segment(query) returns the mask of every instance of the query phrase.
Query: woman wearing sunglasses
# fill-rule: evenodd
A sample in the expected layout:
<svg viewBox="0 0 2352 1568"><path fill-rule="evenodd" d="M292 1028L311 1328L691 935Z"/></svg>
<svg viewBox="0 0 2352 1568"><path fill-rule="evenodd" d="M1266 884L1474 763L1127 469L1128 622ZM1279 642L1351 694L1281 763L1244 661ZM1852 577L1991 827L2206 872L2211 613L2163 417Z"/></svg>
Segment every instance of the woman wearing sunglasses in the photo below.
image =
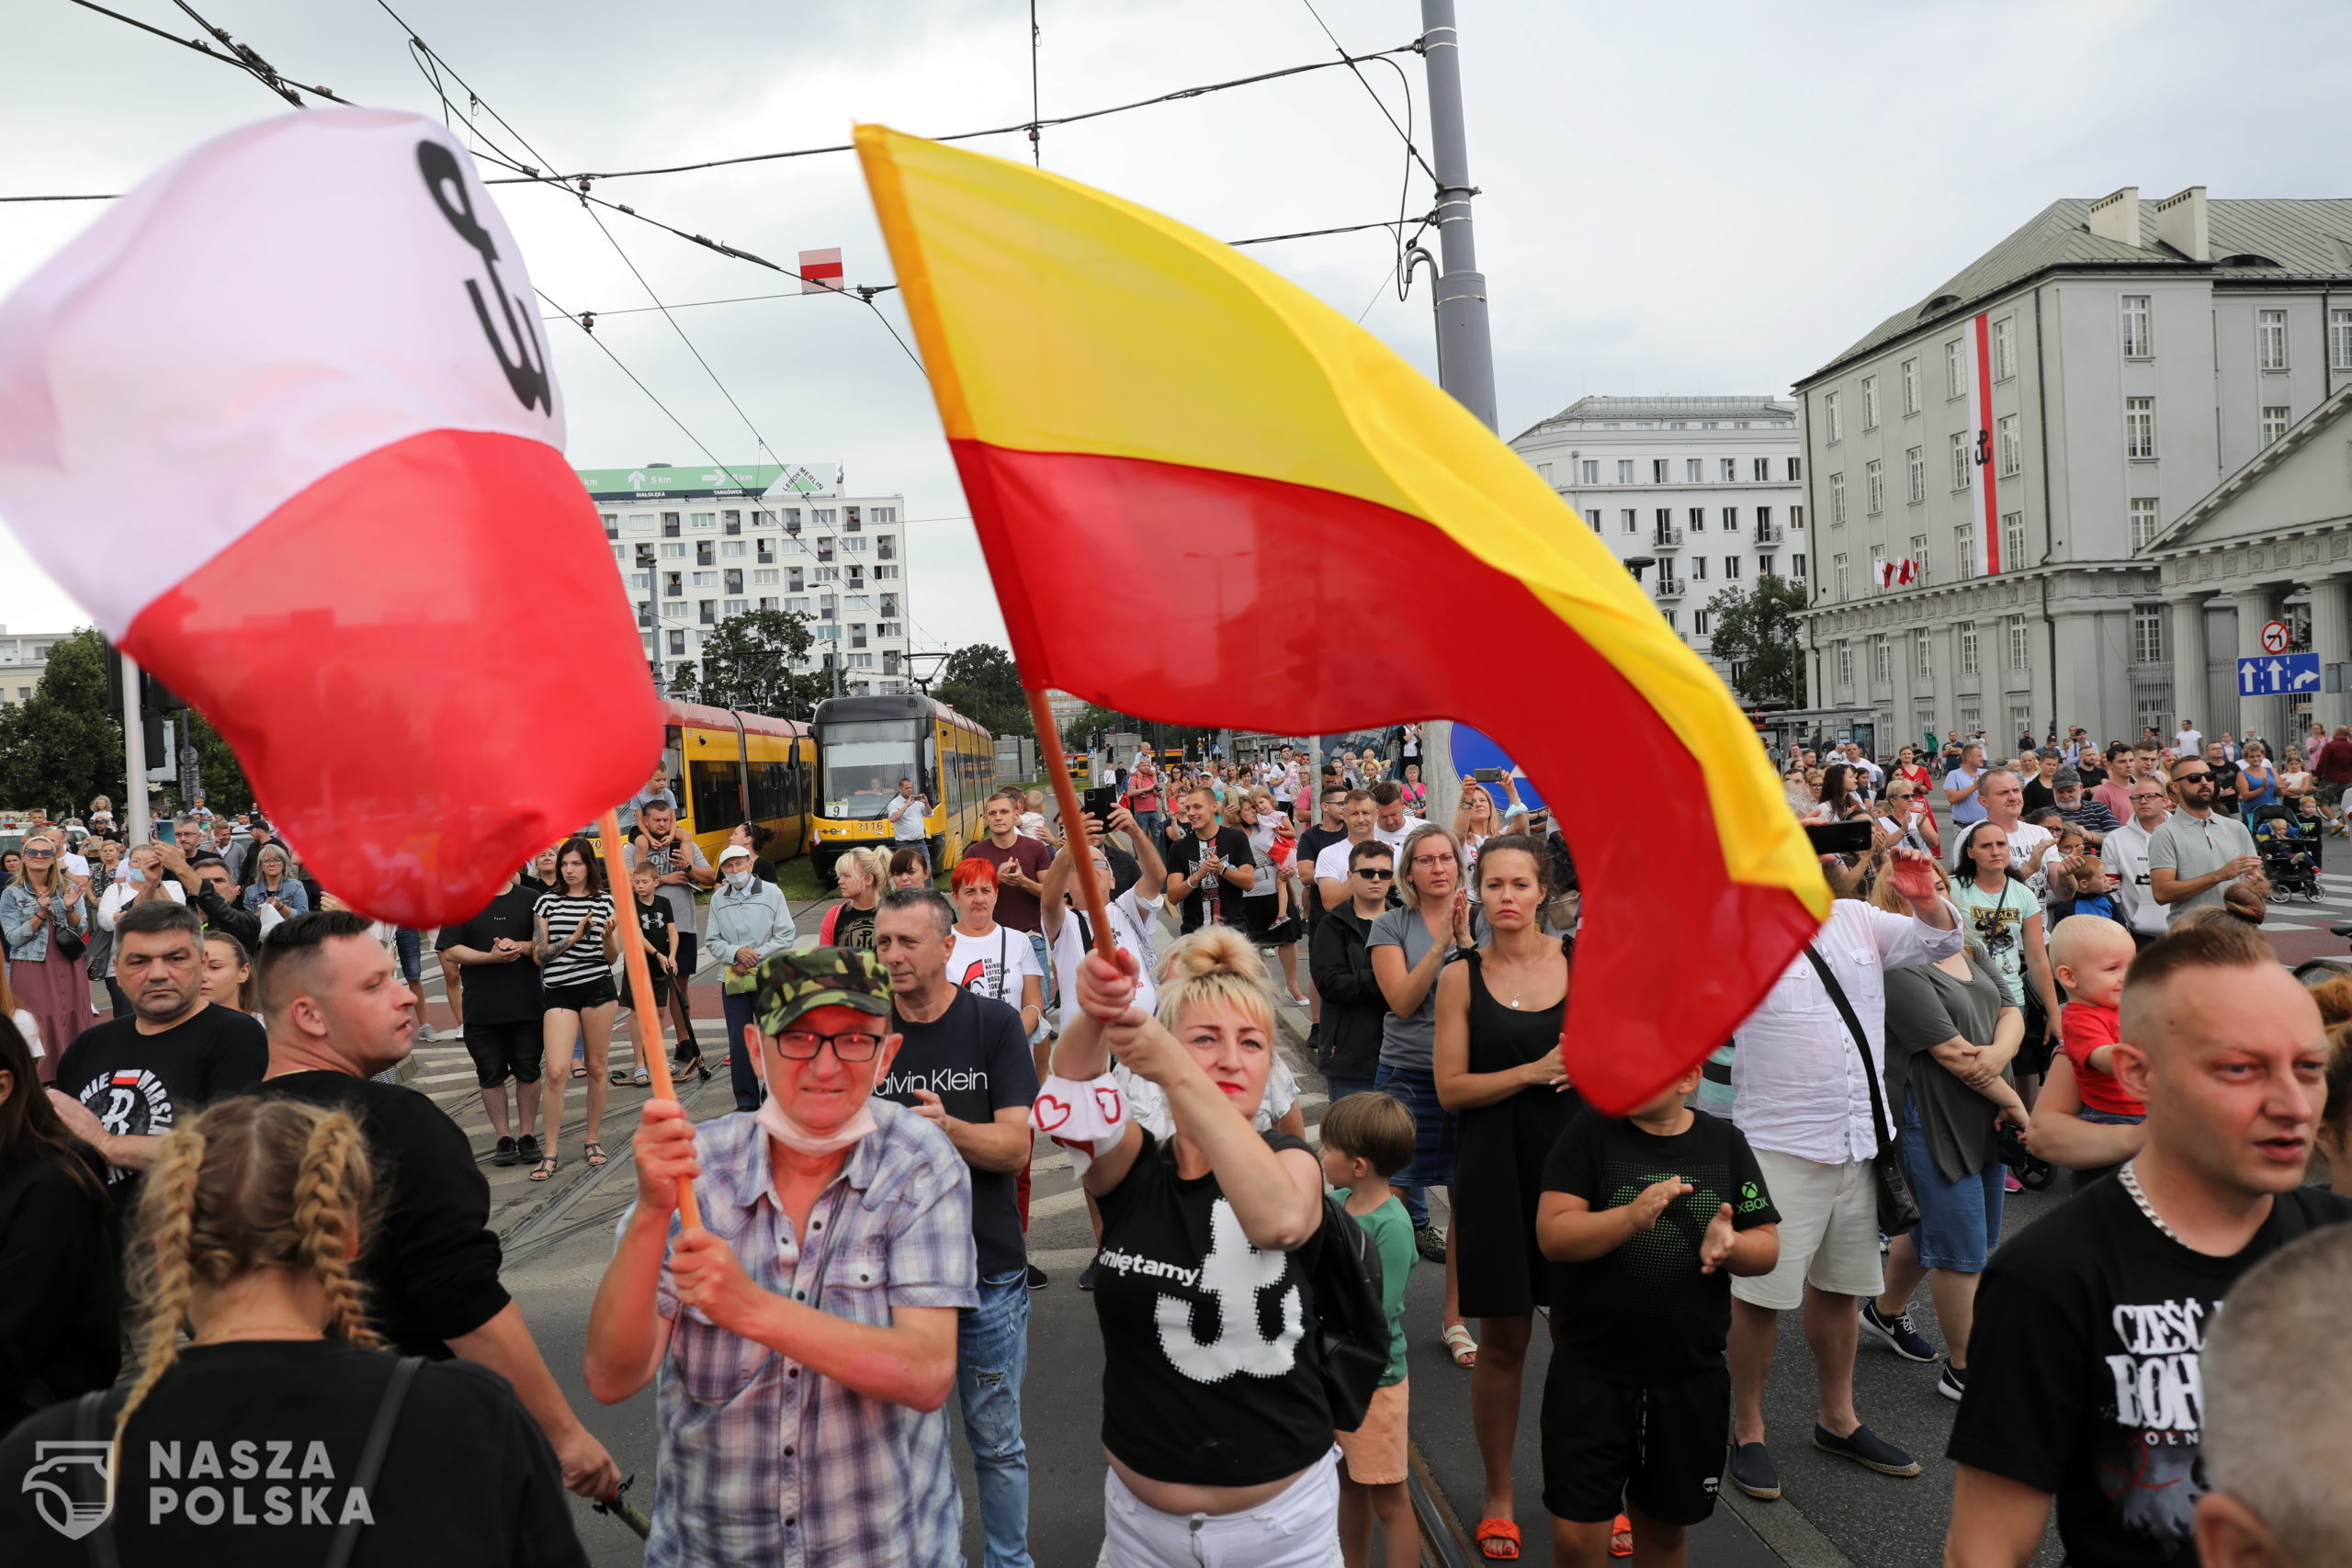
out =
<svg viewBox="0 0 2352 1568"><path fill-rule="evenodd" d="M82 962L91 924L89 911L76 883L62 870L59 839L37 832L22 842L23 873L0 892L0 934L5 934L10 984L21 1006L34 1016L44 1049L37 1066L42 1083L52 1081L57 1062L91 1019L89 981Z"/></svg>

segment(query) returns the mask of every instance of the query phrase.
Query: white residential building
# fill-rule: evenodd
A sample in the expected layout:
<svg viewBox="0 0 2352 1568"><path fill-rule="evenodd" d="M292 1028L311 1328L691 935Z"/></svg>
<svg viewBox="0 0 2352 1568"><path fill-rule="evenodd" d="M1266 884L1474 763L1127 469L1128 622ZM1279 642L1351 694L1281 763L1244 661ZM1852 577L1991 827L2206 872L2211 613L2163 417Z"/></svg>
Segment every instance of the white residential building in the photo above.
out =
<svg viewBox="0 0 2352 1568"><path fill-rule="evenodd" d="M24 634L9 633L5 626L0 626L0 705L13 705L29 700L44 674L50 647L72 635L68 633Z"/></svg>
<svg viewBox="0 0 2352 1568"><path fill-rule="evenodd" d="M688 673L698 680L703 643L730 616L763 608L809 616L816 642L799 671L821 670L836 660L843 695L909 691L906 545L902 496L845 491L834 465L767 465L578 470L595 504L638 619L649 661L665 690Z"/></svg>
<svg viewBox="0 0 2352 1568"><path fill-rule="evenodd" d="M1709 601L1724 589L1749 589L1764 575L1803 581L1807 572L1802 449L1795 404L1768 397L1594 396L1583 398L1516 437L1510 444L1623 561L1646 558L1655 564L1639 574L1668 621L1697 652L1710 652Z"/></svg>

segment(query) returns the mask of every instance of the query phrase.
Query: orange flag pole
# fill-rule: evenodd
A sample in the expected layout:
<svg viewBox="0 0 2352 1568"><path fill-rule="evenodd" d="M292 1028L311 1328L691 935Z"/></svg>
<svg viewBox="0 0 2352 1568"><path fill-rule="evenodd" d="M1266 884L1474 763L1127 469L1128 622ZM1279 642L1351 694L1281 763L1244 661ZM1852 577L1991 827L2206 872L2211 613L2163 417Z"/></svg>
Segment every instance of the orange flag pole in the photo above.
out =
<svg viewBox="0 0 2352 1568"><path fill-rule="evenodd" d="M645 950L628 898L619 890L627 886L616 809L606 809L597 822L603 855L614 897L616 920L626 917L628 922L622 943L624 964L631 996L631 1030L639 1062L648 1069L655 1099L677 1100L663 1041L659 1009L647 1018L653 998ZM699 1228L698 1210L689 1180L678 1181L678 1206L684 1224ZM730 1049L744 1050L744 1043L736 1041ZM689 978L681 975L675 982L682 985Z"/></svg>
<svg viewBox="0 0 2352 1568"><path fill-rule="evenodd" d="M1108 913L1106 897L1096 875L1091 854L1085 852L1089 840L1081 807L1069 775L1060 739L1045 692L1035 689L1024 689L1043 754L1071 848L1074 871L1095 938L1097 951L1115 964L1116 945Z"/></svg>

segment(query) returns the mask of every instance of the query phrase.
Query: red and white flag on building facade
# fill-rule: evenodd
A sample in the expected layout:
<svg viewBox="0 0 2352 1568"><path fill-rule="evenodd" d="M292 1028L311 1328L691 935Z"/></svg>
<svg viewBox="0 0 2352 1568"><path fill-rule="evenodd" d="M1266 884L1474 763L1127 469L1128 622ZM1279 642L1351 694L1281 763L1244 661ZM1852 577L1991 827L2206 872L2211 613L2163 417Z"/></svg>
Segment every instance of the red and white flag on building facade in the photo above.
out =
<svg viewBox="0 0 2352 1568"><path fill-rule="evenodd" d="M470 917L526 858L629 795L659 756L661 723L643 648L594 508L565 458L561 401L519 250L460 144L438 123L407 113L333 107L287 114L213 138L141 183L0 303L0 516L103 629L209 717L236 751L261 803L324 886L370 916L418 928Z"/></svg>
<svg viewBox="0 0 2352 1568"><path fill-rule="evenodd" d="M1992 404L1992 368L1989 316L1981 312L1971 320L1963 341L1969 423L1967 437L1973 471L1977 517L1972 532L1973 576L1992 575L2005 570L2002 562Z"/></svg>
<svg viewBox="0 0 2352 1568"><path fill-rule="evenodd" d="M845 290L842 252L837 247L799 252L797 268L803 294Z"/></svg>

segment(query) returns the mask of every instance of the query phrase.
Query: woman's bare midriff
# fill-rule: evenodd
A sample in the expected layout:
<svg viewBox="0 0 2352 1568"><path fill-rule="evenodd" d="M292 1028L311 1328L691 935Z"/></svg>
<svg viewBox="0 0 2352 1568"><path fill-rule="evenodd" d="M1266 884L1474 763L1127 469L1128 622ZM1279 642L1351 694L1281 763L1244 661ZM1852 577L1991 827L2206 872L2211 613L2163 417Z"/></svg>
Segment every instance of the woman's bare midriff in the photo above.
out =
<svg viewBox="0 0 2352 1568"><path fill-rule="evenodd" d="M1105 1450L1111 1467L1134 1495L1148 1506L1161 1512L1178 1516L1202 1515L1218 1517L1239 1513L1262 1505L1283 1493L1306 1473L1305 1470L1275 1481L1245 1487L1211 1486L1160 1482L1143 1477Z"/></svg>

